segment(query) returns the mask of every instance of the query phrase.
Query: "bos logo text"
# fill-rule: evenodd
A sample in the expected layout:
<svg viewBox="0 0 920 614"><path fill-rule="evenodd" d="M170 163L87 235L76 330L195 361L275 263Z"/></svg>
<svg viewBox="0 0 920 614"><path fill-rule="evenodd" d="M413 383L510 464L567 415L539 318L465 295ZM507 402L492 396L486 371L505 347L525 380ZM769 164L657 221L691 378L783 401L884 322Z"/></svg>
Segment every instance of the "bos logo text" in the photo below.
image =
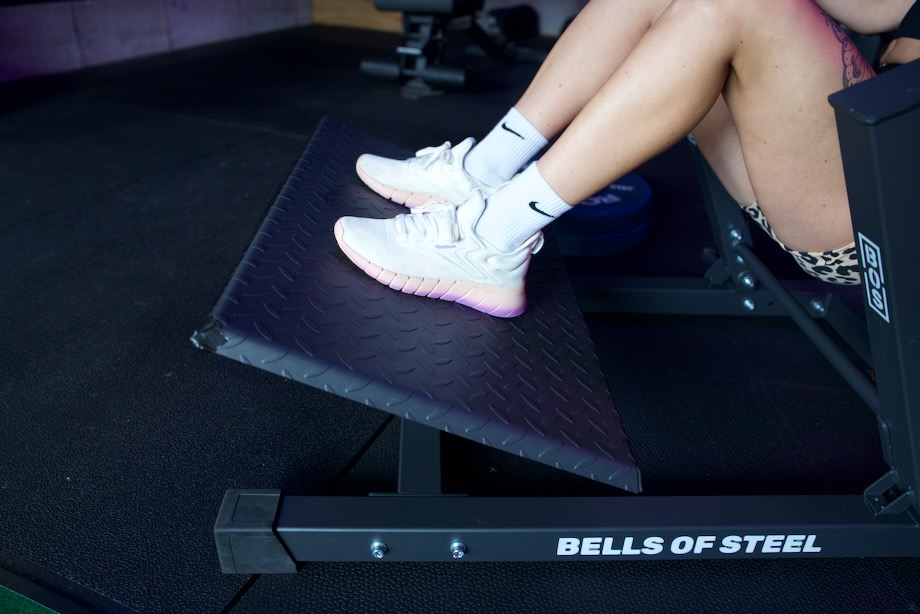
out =
<svg viewBox="0 0 920 614"><path fill-rule="evenodd" d="M881 252L878 246L861 233L858 233L860 260L862 264L864 281L869 305L884 321L890 322L888 303L888 298Z"/></svg>

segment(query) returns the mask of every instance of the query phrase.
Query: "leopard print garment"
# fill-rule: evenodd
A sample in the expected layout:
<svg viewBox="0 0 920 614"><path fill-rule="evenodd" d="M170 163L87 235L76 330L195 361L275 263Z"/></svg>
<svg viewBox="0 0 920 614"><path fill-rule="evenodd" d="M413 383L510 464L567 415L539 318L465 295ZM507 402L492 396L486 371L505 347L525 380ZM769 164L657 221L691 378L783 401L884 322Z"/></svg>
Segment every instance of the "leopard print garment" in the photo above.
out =
<svg viewBox="0 0 920 614"><path fill-rule="evenodd" d="M851 243L839 249L820 252L802 252L788 249L777 237L756 202L752 205L742 207L783 249L790 253L802 269L814 277L826 282L843 285L858 285L861 279L858 258L855 243Z"/></svg>

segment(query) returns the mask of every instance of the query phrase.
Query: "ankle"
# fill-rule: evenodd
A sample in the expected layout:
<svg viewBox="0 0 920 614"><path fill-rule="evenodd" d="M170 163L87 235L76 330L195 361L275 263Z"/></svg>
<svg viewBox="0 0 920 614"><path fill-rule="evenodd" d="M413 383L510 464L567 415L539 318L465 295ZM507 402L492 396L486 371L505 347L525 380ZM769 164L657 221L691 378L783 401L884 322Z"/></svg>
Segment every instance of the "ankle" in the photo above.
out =
<svg viewBox="0 0 920 614"><path fill-rule="evenodd" d="M476 232L484 239L500 251L507 253L516 250L537 232L571 208L546 182L534 163L487 199L485 210L477 225Z"/></svg>
<svg viewBox="0 0 920 614"><path fill-rule="evenodd" d="M512 178L526 164L547 145L548 141L528 120L515 109L511 108L486 137L471 150L464 161L464 168L469 175L489 187L496 187Z"/></svg>

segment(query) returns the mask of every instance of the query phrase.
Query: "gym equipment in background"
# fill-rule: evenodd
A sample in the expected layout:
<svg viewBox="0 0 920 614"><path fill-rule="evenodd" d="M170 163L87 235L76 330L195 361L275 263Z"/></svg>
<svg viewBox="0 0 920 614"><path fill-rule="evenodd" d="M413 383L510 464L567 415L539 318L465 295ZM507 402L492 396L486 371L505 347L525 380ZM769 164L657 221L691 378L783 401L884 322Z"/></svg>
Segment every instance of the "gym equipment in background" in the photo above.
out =
<svg viewBox="0 0 920 614"><path fill-rule="evenodd" d="M516 59L541 62L546 52L520 45L522 41L539 36L539 17L534 9L523 5L482 13L483 0L375 0L375 6L378 10L403 12L403 28L395 59L366 59L361 62L360 71L366 75L403 84L403 95L412 98L441 93L445 90L462 89L471 82L473 74L469 66L452 63L449 54L453 39L462 32L468 45L464 45L463 56L474 48L489 58L500 61Z"/></svg>
<svg viewBox="0 0 920 614"><path fill-rule="evenodd" d="M450 66L445 61L450 33L460 28L475 30L479 28L473 17L474 13L482 9L483 0L375 0L375 6L378 10L391 11L403 11L403 27L400 43L396 50L397 60L365 59L359 68L365 75L404 83L403 93L409 98L436 93L445 88L454 89L463 88L470 79L470 70L464 66Z"/></svg>

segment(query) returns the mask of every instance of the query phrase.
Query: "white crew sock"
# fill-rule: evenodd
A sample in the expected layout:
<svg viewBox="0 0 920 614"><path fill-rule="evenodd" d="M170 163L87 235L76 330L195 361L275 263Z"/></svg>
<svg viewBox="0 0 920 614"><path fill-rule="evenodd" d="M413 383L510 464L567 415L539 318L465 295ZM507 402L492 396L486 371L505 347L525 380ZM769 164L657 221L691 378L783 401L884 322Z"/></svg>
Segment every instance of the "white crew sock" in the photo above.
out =
<svg viewBox="0 0 920 614"><path fill-rule="evenodd" d="M464 160L464 168L473 177L491 187L496 187L509 180L526 164L547 145L548 141L527 119L512 107L484 139L475 145Z"/></svg>
<svg viewBox="0 0 920 614"><path fill-rule="evenodd" d="M570 209L570 205L560 198L543 178L534 162L521 173L487 198L485 210L476 226L476 233L504 253L515 250L539 230Z"/></svg>

